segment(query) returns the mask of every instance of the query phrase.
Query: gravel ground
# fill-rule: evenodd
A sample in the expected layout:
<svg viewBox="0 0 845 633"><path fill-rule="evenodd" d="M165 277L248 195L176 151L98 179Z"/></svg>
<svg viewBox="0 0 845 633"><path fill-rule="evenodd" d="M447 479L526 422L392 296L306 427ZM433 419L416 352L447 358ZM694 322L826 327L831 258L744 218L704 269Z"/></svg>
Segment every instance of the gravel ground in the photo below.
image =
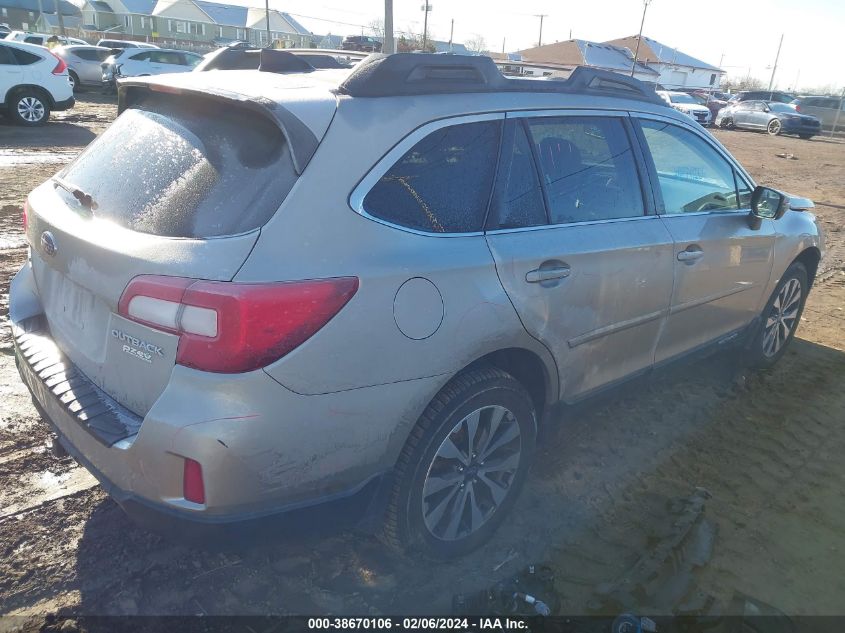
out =
<svg viewBox="0 0 845 633"><path fill-rule="evenodd" d="M0 119L0 553L0 613L26 616L13 621L26 630L38 630L47 615L143 614L394 613L447 612L453 592L478 590L534 561L553 567L564 613L585 613L595 583L612 580L646 552L674 521L666 503L701 486L711 494L705 514L718 528L712 559L695 574L694 589L725 605L737 591L752 596L791 614L845 614L845 498L841 493L845 479L845 390L845 250L841 228L845 215L845 143L822 138L809 141L754 133L716 130L715 134L760 182L813 198L828 237L828 252L793 346L778 366L768 373L747 373L729 352L634 383L609 401L567 411L545 440L518 507L490 544L462 560L437 564L414 563L388 555L374 538L356 531L277 535L221 551L192 548L135 528L84 471L68 458L55 458L45 447L49 435L17 376L6 322L9 278L26 258L20 228L21 204L29 190L52 174L106 126L116 112L111 99L89 94L42 130L16 129Z"/></svg>

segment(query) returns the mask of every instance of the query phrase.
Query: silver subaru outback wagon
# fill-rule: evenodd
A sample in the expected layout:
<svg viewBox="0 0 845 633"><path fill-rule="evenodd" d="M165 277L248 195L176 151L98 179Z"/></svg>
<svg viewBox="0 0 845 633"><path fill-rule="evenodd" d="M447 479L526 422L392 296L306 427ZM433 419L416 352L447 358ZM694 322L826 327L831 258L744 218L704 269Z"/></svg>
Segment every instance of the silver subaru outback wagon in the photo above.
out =
<svg viewBox="0 0 845 633"><path fill-rule="evenodd" d="M633 78L580 68L565 82L505 79L487 57L372 55L351 72L326 71L287 76L254 70L131 79L120 84L120 117L72 163L29 195L26 212L30 259L12 281L10 310L20 374L69 453L91 470L128 513L140 520L200 528L240 524L301 508L342 501L378 513L386 542L408 551L442 557L464 553L486 541L514 503L552 405L584 399L632 377L711 346L736 341L757 366L774 364L793 337L824 246L808 201L760 187L714 138Z"/></svg>

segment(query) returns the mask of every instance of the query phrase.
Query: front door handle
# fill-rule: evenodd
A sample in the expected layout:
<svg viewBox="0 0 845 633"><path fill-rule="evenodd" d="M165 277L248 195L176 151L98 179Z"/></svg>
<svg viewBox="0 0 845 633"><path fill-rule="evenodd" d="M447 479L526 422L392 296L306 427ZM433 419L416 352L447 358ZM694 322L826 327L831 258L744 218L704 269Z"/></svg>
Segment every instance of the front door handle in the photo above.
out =
<svg viewBox="0 0 845 633"><path fill-rule="evenodd" d="M527 272L525 278L527 283L541 283L547 281L559 279L568 277L570 274L570 268L567 266L554 266L556 267L540 268Z"/></svg>
<svg viewBox="0 0 845 633"><path fill-rule="evenodd" d="M704 252L699 248L695 248L691 247L678 253L677 257L678 261L687 262L692 263L704 256Z"/></svg>

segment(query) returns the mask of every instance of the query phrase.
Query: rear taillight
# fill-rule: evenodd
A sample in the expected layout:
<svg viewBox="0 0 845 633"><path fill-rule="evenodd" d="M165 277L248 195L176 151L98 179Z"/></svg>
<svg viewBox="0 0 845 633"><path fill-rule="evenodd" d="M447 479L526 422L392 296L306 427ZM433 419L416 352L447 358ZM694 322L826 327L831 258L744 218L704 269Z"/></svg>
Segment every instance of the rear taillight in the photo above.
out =
<svg viewBox="0 0 845 633"><path fill-rule="evenodd" d="M794 107L796 111L800 112L801 110L800 105L795 105Z"/></svg>
<svg viewBox="0 0 845 633"><path fill-rule="evenodd" d="M201 465L193 459L185 458L183 470L183 497L187 500L199 504L205 504L205 497L204 484Z"/></svg>
<svg viewBox="0 0 845 633"><path fill-rule="evenodd" d="M50 53L57 61L56 67L52 70L52 74L57 75L61 75L66 71L68 67L65 61L61 58L51 51Z"/></svg>
<svg viewBox="0 0 845 633"><path fill-rule="evenodd" d="M244 283L209 281L172 277L142 275L131 280L120 299L118 309L122 316L143 324L179 335L176 363L205 371L225 373L246 372L266 366L298 347L332 319L358 290L358 278L351 277L272 283Z"/></svg>

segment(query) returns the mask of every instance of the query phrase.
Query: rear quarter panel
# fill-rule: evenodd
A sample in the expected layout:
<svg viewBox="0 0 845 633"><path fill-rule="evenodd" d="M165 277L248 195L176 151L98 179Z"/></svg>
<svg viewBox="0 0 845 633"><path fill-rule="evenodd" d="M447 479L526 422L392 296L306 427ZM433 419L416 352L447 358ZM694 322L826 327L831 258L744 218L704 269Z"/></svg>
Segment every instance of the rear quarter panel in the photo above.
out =
<svg viewBox="0 0 845 633"><path fill-rule="evenodd" d="M436 118L438 106L447 116L456 110L447 100L412 99L380 99L380 109L371 108L371 100L342 99L333 123L312 160L277 215L263 228L255 249L235 279L239 281L289 280L357 275L361 283L357 294L330 323L304 344L266 369L269 374L290 390L303 394L318 394L442 375L442 382L486 353L509 347L522 347L534 351L553 368L549 351L525 332L497 277L492 257L482 235L443 237L416 234L379 223L356 213L349 205L350 192L386 152L415 128ZM410 303L399 307L406 314L416 311L441 318L435 332L421 339L410 338L400 330L394 308L401 285L414 278L426 278L436 287L442 307L433 293L411 297Z"/></svg>

